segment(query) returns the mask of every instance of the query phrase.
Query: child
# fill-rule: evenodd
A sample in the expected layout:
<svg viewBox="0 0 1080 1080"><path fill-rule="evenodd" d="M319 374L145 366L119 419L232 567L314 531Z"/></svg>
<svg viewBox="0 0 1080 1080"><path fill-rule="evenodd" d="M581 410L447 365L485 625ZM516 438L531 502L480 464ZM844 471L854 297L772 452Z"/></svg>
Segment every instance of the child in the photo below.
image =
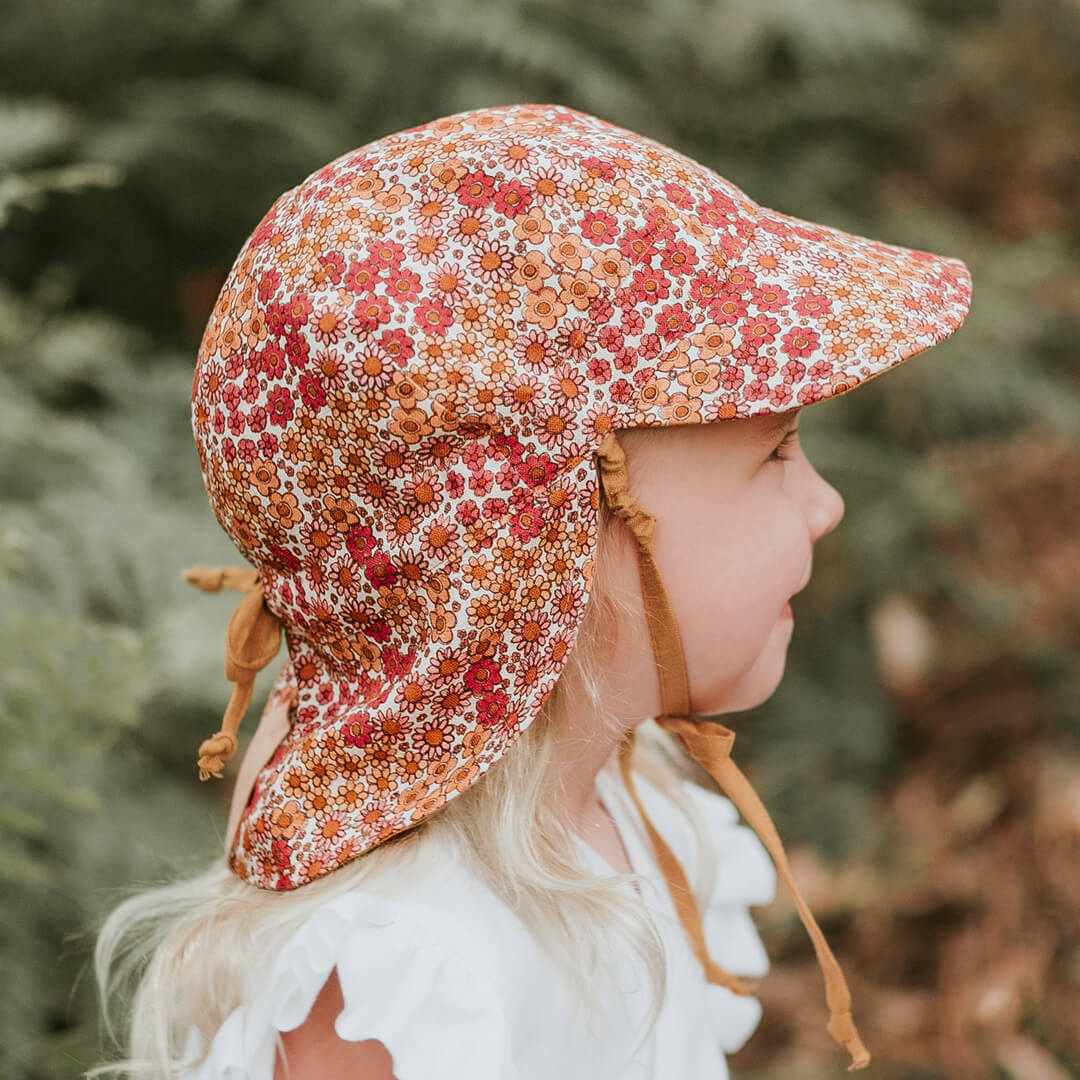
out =
<svg viewBox="0 0 1080 1080"><path fill-rule="evenodd" d="M701 164L654 141L562 105L517 105L460 112L378 140L330 163L278 199L238 255L204 334L192 388L192 421L206 490L217 518L254 569L188 570L184 577L202 589L244 592L228 628L226 670L235 687L221 730L199 748L200 777L222 776L258 671L277 655L282 628L289 652L235 780L224 860L194 879L132 897L106 920L95 957L103 994L117 972L139 974L126 1048L137 1064L110 1066L155 1076L522 1080L538 1077L726 1077L725 1054L744 1044L760 1017L746 980L768 966L747 909L772 899L775 873L758 838L736 820L736 805L757 832L793 894L825 974L830 1032L859 1069L870 1061L853 1023L845 980L796 887L768 815L731 759L732 732L701 718L757 706L776 689L793 625L789 598L809 582L813 543L839 523L844 503L801 454L793 425L801 408L867 381L955 332L969 310L971 277L960 260L871 241L769 210Z"/></svg>

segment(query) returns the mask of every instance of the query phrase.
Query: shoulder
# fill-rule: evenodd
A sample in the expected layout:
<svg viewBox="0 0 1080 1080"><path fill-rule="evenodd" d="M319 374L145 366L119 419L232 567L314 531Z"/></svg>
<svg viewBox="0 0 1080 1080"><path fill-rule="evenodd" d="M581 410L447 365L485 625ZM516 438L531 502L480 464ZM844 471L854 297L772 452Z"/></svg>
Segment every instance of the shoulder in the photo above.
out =
<svg viewBox="0 0 1080 1080"><path fill-rule="evenodd" d="M296 1030L309 1018L349 1044L378 1040L390 1053L396 1080L423 1080L468 1076L481 1080L513 1078L508 1032L499 993L483 962L468 945L472 936L428 903L393 900L359 889L338 895L317 908L282 945L253 995L225 1019L199 1068L187 1075L201 1080L272 1080L277 1034Z"/></svg>

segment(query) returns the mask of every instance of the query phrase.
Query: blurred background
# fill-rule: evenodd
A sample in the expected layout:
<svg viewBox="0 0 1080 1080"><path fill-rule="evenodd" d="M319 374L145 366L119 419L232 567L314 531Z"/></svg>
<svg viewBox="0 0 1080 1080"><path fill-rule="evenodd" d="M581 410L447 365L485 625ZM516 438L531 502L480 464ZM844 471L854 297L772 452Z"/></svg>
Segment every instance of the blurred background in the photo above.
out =
<svg viewBox="0 0 1080 1080"><path fill-rule="evenodd" d="M889 242L964 258L974 275L974 307L959 334L890 374L802 416L803 446L848 507L843 525L816 547L814 580L799 597L786 677L769 703L726 721L739 732L738 751L791 846L797 875L847 971L876 1078L1080 1078L1080 96L1080 5L1074 0L440 0L436 1L38 0L4 6L0 48L0 476L0 1042L6 1078L72 1077L99 1059L99 1014L88 966L88 928L130 888L198 870L217 853L231 784L198 783L194 749L217 726L232 687L223 677L223 634L236 597L203 595L180 580L183 567L240 563L204 496L187 412L198 339L234 255L274 198L333 157L387 133L479 105L566 103L667 143L713 168L766 206ZM840 1075L809 943L785 898L757 913L774 966L760 988L765 1020L730 1068L742 1080L813 1080ZM254 726L277 665L258 679L246 733Z"/></svg>

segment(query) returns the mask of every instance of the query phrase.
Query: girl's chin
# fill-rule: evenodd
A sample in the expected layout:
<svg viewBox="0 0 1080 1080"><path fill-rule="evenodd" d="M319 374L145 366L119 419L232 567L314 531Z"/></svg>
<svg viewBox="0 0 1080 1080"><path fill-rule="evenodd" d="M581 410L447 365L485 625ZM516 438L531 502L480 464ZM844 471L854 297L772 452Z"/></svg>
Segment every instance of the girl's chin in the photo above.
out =
<svg viewBox="0 0 1080 1080"><path fill-rule="evenodd" d="M786 664L786 650L781 651L774 647L763 650L759 660L734 690L730 685L723 690L702 694L700 700L696 695L692 704L696 716L720 716L724 714L749 710L765 703L774 694L782 679Z"/></svg>

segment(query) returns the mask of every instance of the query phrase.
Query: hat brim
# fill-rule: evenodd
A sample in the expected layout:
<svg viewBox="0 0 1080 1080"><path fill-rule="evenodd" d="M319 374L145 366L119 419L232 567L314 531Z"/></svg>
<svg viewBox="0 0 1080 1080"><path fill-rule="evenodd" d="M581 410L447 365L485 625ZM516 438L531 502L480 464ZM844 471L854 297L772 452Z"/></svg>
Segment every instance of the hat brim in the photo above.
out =
<svg viewBox="0 0 1080 1080"><path fill-rule="evenodd" d="M970 308L973 283L969 269L961 259L879 241L762 207L759 212L754 235L741 261L762 272L756 289L785 289L798 310L815 317L793 322L777 336L777 357L781 363L796 359L806 363L808 375L803 385L793 377L791 390L796 401L809 384L823 380L808 377L815 364L832 369L825 384L831 395L848 391L948 338L962 325ZM799 340L798 329L803 320L818 336L816 350ZM813 393L803 393L803 404L813 400ZM820 295L822 308L814 312Z"/></svg>

